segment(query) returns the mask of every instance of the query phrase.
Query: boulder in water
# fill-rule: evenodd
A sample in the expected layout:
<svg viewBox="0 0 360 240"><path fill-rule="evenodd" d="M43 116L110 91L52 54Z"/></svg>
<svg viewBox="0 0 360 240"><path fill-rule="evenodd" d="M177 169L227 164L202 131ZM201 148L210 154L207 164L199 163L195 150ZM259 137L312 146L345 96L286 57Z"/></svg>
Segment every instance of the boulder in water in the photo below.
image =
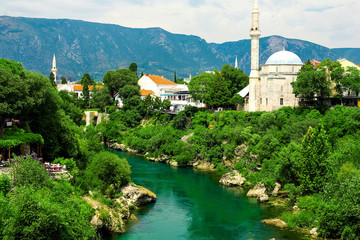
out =
<svg viewBox="0 0 360 240"><path fill-rule="evenodd" d="M270 225L272 225L278 227L283 228L287 227L287 224L283 221L281 219L275 218L273 219L265 219L260 222Z"/></svg>

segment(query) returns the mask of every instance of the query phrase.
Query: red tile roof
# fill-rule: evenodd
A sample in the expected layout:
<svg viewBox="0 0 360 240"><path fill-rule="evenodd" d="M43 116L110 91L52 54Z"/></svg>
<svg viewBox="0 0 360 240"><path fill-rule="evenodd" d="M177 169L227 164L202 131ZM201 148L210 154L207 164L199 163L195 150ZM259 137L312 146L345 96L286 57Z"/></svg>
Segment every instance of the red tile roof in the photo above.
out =
<svg viewBox="0 0 360 240"><path fill-rule="evenodd" d="M312 60L311 63L312 65L317 66L321 64L321 62L316 60Z"/></svg>
<svg viewBox="0 0 360 240"><path fill-rule="evenodd" d="M81 85L74 85L74 91L81 91L83 90L83 86ZM104 87L101 85L95 85L98 90L102 89ZM93 86L91 85L88 86L90 91L91 91Z"/></svg>
<svg viewBox="0 0 360 240"><path fill-rule="evenodd" d="M164 85L177 85L177 84L171 81L159 76L153 75L145 75L147 76L156 84L161 85L159 84Z"/></svg>
<svg viewBox="0 0 360 240"><path fill-rule="evenodd" d="M140 90L141 97L142 96L146 96L152 94L156 94L151 90Z"/></svg>

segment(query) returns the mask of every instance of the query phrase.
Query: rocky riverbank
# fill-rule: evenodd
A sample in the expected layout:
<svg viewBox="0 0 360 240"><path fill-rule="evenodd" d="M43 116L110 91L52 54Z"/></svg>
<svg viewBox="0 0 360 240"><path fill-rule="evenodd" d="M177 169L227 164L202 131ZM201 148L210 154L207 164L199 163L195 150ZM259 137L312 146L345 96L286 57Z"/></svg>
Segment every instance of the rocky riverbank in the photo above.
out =
<svg viewBox="0 0 360 240"><path fill-rule="evenodd" d="M144 205L152 203L156 201L156 195L149 190L141 186L139 186L133 183L129 183L128 185L122 187L120 197L113 199L111 203L105 203L91 192L86 196L84 198L91 207L95 209L95 214L91 220L91 224L95 227L98 232L107 231L117 233L124 233L126 230L125 223L129 220L136 220L137 218L132 213L131 215L131 210Z"/></svg>
<svg viewBox="0 0 360 240"><path fill-rule="evenodd" d="M108 143L108 147L113 149L128 152L134 154L138 156L142 156L146 158L147 160L155 162L160 162L168 164L172 166L178 166L178 163L175 161L171 161L168 156L163 154L158 157L148 157L149 153L143 154L139 154L137 150L132 149L128 147L124 144L114 143L110 143L109 145ZM191 162L186 166L188 167L192 167L198 169L210 171L214 171L216 169L215 165L211 163L206 161L197 160Z"/></svg>

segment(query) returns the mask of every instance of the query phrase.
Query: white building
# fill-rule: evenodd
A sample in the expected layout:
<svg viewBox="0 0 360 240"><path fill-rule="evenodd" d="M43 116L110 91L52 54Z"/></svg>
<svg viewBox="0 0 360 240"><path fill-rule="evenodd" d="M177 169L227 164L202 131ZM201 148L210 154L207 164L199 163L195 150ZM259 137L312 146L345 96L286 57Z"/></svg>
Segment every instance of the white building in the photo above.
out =
<svg viewBox="0 0 360 240"><path fill-rule="evenodd" d="M189 94L187 85L183 84L177 84L171 81L159 76L147 74L143 76L138 80L138 84L140 87L140 91L148 90L153 92L154 97L159 97L162 101L166 99L170 101L172 106L170 110L176 111L180 111L184 110L185 106L189 105L197 107L204 107L204 104L193 100Z"/></svg>
<svg viewBox="0 0 360 240"><path fill-rule="evenodd" d="M57 90L60 91L64 90L69 92L73 92L76 93L77 97L82 97L83 86L80 84L58 84L57 86ZM99 90L103 88L103 86L101 85L95 85L95 87ZM91 85L88 86L91 96L92 92L93 86Z"/></svg>
<svg viewBox="0 0 360 240"><path fill-rule="evenodd" d="M292 107L298 106L298 100L292 92L293 90L291 83L295 81L303 63L299 57L295 54L285 50L277 52L270 56L264 65L259 70L259 38L261 34L259 26L259 14L258 1L254 0L254 4L252 14L252 26L250 31L251 41L251 71L249 79L249 85L238 93L242 96L249 96L245 104L244 110L252 112L255 111L272 111L288 105Z"/></svg>

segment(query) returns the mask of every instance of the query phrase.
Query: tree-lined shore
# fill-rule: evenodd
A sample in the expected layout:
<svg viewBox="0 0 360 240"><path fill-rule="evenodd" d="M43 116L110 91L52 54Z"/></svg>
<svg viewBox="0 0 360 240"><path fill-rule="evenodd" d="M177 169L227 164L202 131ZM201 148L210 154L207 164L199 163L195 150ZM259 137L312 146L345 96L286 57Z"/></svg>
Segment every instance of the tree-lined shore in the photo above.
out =
<svg viewBox="0 0 360 240"><path fill-rule="evenodd" d="M338 106L332 109L294 108L286 107L273 112L258 112L254 113L231 111L217 112L213 113L189 107L171 119L166 115L159 115L143 121L134 127L128 127L118 116L118 112L109 115L109 121L100 124L97 128L104 140L117 143L151 159L167 161L173 165L185 167L204 162L224 173L236 169L245 177L248 184L253 186L260 182L264 183L268 192L272 191L276 183L280 183L288 195L287 203L289 211L280 216L291 227L302 227L308 229L318 228L319 236L327 238L356 239L360 234L359 229L358 192L360 188L359 142L358 131L360 124L360 108Z"/></svg>

